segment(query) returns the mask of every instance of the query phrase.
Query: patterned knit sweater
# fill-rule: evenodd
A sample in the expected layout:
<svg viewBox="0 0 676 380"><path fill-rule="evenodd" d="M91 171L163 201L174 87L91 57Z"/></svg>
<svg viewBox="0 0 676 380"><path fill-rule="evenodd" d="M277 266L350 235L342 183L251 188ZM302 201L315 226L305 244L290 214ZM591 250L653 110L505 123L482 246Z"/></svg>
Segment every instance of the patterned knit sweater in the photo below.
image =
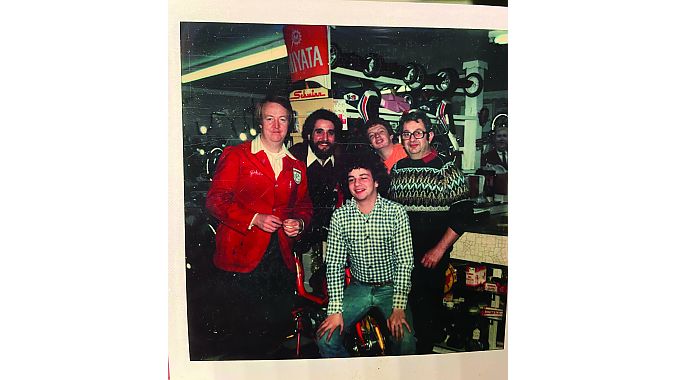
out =
<svg viewBox="0 0 676 380"><path fill-rule="evenodd" d="M422 159L416 160L407 157L397 162L391 172L391 181L388 198L403 205L408 213L411 227L414 249L414 256L419 257L432 247L438 242L449 227L459 234L464 232L473 215L468 183L462 171L456 168L451 161L433 151Z"/></svg>

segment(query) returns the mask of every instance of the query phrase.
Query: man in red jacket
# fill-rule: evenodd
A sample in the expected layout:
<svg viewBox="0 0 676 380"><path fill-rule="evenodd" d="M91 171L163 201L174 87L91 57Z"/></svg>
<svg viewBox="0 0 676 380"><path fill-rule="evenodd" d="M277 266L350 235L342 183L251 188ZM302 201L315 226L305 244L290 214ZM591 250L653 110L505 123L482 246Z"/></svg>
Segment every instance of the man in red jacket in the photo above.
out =
<svg viewBox="0 0 676 380"><path fill-rule="evenodd" d="M220 269L214 290L219 303L216 307L215 331L226 341L228 355L240 358L266 358L269 353L274 351L292 327L291 311L293 306L295 267L292 254L293 240L309 225L312 212L312 205L308 194L306 169L304 164L291 155L283 144L292 120L292 108L287 98L269 96L257 106L256 113L261 133L253 141L226 148L220 157L206 201L207 208L220 222L216 235L216 251L212 262Z"/></svg>

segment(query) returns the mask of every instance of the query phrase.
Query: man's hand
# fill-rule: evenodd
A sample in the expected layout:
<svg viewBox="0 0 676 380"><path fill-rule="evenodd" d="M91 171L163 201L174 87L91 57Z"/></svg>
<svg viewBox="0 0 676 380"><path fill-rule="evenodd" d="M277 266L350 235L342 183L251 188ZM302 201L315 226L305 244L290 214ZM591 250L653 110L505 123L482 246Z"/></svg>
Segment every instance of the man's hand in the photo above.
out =
<svg viewBox="0 0 676 380"><path fill-rule="evenodd" d="M421 260L421 262L425 268L435 268L443 256L444 252L443 250L440 250L435 247L431 249L425 254Z"/></svg>
<svg viewBox="0 0 676 380"><path fill-rule="evenodd" d="M271 233L275 232L278 228L282 226L282 220L275 215L267 214L262 214L258 213L253 220L253 224L262 230L266 232Z"/></svg>
<svg viewBox="0 0 676 380"><path fill-rule="evenodd" d="M331 339L332 335L336 328L340 327L340 335L343 331L343 322L342 313L336 313L327 317L322 323L318 329L317 334L318 338L322 338L325 333L328 332L328 335L326 339L327 343Z"/></svg>
<svg viewBox="0 0 676 380"><path fill-rule="evenodd" d="M408 330L410 334L411 329L405 318L405 314L404 309L394 308L391 315L387 320L387 325L390 331L394 338L398 340L402 338L404 334L404 325Z"/></svg>
<svg viewBox="0 0 676 380"><path fill-rule="evenodd" d="M301 231L301 222L297 219L285 219L283 222L283 230L286 235L290 237L294 237L298 235Z"/></svg>

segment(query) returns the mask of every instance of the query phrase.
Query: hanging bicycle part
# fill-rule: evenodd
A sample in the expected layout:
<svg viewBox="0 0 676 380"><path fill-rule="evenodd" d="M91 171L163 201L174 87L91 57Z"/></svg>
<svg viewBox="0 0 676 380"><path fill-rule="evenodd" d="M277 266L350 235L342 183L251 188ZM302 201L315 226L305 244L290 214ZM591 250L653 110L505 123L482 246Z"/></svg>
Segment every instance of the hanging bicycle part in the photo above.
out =
<svg viewBox="0 0 676 380"><path fill-rule="evenodd" d="M371 53L366 56L366 67L362 71L365 76L373 78L383 76L394 78L403 79L407 76L409 70L405 67L393 62L388 62L380 55L376 53Z"/></svg>
<svg viewBox="0 0 676 380"><path fill-rule="evenodd" d="M424 85L426 76L426 72L423 66L415 62L411 62L405 65L405 73L403 78L403 82L410 88L413 90L421 89Z"/></svg>
<svg viewBox="0 0 676 380"><path fill-rule="evenodd" d="M358 71L362 71L368 67L368 63L365 58L353 53L349 53L343 52L336 44L331 44L329 50L329 64L331 69L334 69L338 67L342 67L348 69Z"/></svg>
<svg viewBox="0 0 676 380"><path fill-rule="evenodd" d="M453 96L456 90L460 88L463 90L464 94L470 97L475 97L479 95L483 89L483 79L478 73L471 73L461 78L456 70L452 68L444 68L440 70L434 75L427 75L423 66L416 63L410 63L405 66L407 72L403 80L412 90L417 90L431 84L442 96L447 97Z"/></svg>
<svg viewBox="0 0 676 380"><path fill-rule="evenodd" d="M458 87L462 88L464 93L469 97L475 97L479 95L483 89L483 78L477 73L470 73L460 80Z"/></svg>

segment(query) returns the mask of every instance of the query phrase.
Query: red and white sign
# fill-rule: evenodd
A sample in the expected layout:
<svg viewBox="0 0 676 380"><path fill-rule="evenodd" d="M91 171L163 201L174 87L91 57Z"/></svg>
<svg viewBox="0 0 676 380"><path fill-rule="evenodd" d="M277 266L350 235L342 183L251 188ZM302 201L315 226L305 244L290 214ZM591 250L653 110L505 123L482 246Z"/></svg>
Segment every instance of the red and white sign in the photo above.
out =
<svg viewBox="0 0 676 380"><path fill-rule="evenodd" d="M328 74L330 69L328 59L328 26L300 25L284 25L283 32L288 55L291 78L293 82L316 76Z"/></svg>
<svg viewBox="0 0 676 380"><path fill-rule="evenodd" d="M504 312L502 309L493 307L483 306L485 307L481 307L480 311L480 315L488 317L502 318L504 316Z"/></svg>
<svg viewBox="0 0 676 380"><path fill-rule="evenodd" d="M290 93L289 100L292 101L306 100L310 99L327 98L328 96L328 89L320 88L312 88L308 89L303 89L295 90Z"/></svg>

